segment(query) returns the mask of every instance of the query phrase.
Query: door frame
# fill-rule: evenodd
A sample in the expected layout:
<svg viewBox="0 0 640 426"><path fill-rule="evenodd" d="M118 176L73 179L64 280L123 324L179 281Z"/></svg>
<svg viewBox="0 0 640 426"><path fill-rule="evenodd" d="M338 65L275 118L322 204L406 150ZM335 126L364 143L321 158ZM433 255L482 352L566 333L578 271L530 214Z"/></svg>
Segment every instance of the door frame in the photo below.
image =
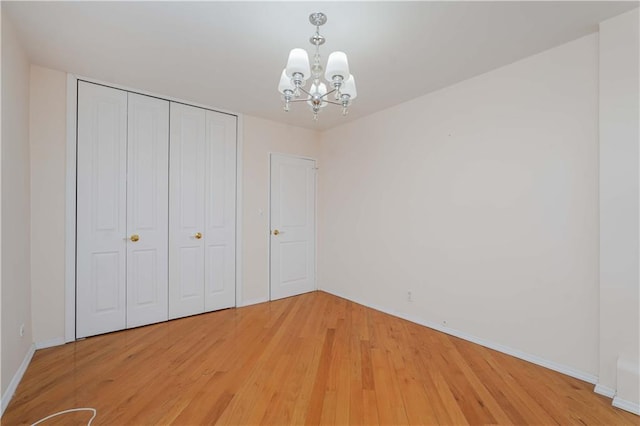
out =
<svg viewBox="0 0 640 426"><path fill-rule="evenodd" d="M117 89L193 106L230 115L236 116L236 218L235 271L236 275L235 290L235 307L242 306L242 285L243 281L242 272L242 177L243 125L244 119L242 114L219 108L141 90L74 74L67 73L67 85L66 155L65 202L65 275L64 289L65 295L65 328L64 343L76 341L76 221L77 149L77 89L79 80L110 87Z"/></svg>
<svg viewBox="0 0 640 426"><path fill-rule="evenodd" d="M273 300L272 295L271 268L271 234L272 230L271 217L271 192L272 170L272 159L274 155L286 157L313 161L315 170L314 181L314 251L313 266L314 274L313 291L318 291L317 263L318 245L318 187L318 163L315 158L306 156L279 152L269 152L268 161L269 178L268 197L268 234L269 238L268 245L267 267L268 272L269 292L269 301Z"/></svg>

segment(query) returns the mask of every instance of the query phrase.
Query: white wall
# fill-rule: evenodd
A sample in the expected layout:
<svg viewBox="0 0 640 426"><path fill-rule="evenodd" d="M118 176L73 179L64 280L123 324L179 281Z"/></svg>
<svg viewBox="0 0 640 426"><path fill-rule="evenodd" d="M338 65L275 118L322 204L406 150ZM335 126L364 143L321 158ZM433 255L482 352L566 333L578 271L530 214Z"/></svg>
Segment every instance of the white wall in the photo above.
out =
<svg viewBox="0 0 640 426"><path fill-rule="evenodd" d="M64 244L65 232L66 118L66 73L37 66L31 66L30 127L31 173L31 262L32 268L31 287L33 339L39 346L59 342L64 337L65 271L65 248Z"/></svg>
<svg viewBox="0 0 640 426"><path fill-rule="evenodd" d="M640 363L639 272L639 222L640 218L639 201L640 190L639 179L639 118L640 114L639 97L639 48L639 28L640 12L636 9L632 11L605 21L600 26L600 258L600 346L599 385L617 393L614 404L624 401L635 404L636 410L640 413Z"/></svg>
<svg viewBox="0 0 640 426"><path fill-rule="evenodd" d="M598 66L597 35L590 35L518 62L323 133L319 175L320 197L319 287L323 289L428 323L447 328L545 360L562 370L594 381L598 370ZM413 302L407 302L407 292L411 290Z"/></svg>
<svg viewBox="0 0 640 426"><path fill-rule="evenodd" d="M1 385L3 404L11 396L9 386L29 351L32 343L31 326L30 269L30 176L29 153L29 63L25 53L20 45L12 25L3 12L2 19L2 141L1 153L2 233L1 239L2 267L1 274L2 291L1 330L2 334L1 365L2 376ZM21 324L25 324L25 334L21 338L19 331Z"/></svg>
<svg viewBox="0 0 640 426"><path fill-rule="evenodd" d="M268 218L269 206L268 202L269 190L269 153L285 153L318 159L319 150L319 136L317 132L249 116L245 116L244 123L243 178L243 276L242 305L269 300L269 273L268 252L270 232Z"/></svg>

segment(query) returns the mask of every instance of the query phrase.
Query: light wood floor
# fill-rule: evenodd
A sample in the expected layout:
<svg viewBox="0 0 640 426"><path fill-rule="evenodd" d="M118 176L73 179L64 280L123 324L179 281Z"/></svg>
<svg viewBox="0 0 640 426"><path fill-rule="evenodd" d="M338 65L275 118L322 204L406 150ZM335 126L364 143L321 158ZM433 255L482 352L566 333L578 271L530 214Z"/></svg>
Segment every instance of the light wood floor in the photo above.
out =
<svg viewBox="0 0 640 426"><path fill-rule="evenodd" d="M2 425L29 424L52 413L75 407L94 407L99 411L93 425L175 424L179 425L222 424L339 424L545 424L640 424L640 417L611 407L611 401L592 392L592 385L485 348L376 311L322 292L318 292L239 309L232 309L96 337L58 347L37 351L2 421ZM53 419L45 424L86 424L90 413L77 413Z"/></svg>

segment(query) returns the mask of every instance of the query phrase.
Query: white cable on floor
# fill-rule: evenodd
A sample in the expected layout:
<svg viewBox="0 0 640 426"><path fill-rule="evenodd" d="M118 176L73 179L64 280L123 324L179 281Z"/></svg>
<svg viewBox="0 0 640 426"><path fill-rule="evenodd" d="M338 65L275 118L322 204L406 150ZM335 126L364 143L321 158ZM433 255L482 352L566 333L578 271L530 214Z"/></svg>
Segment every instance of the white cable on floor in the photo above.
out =
<svg viewBox="0 0 640 426"><path fill-rule="evenodd" d="M93 408L73 408L75 409L70 409L58 412L50 415L42 419L37 421L30 426L35 426L43 422L56 416L73 412L85 411L89 411L93 412L93 416L88 420L87 426L91 426L91 424L94 419L97 415L97 410Z"/></svg>

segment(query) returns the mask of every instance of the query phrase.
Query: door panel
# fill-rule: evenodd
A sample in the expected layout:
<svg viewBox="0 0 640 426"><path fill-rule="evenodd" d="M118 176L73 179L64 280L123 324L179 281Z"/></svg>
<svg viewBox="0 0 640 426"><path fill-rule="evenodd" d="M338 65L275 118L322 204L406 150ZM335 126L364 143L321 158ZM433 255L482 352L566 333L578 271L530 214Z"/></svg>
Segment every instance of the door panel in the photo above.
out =
<svg viewBox="0 0 640 426"><path fill-rule="evenodd" d="M137 326L131 322L132 316L129 311L133 305L141 309L152 306L157 305L159 299L163 298L166 303L166 288L164 292L161 285L160 287L157 282L162 280L158 272L158 249L153 249L145 250L139 249L134 250L130 250L128 254L127 271L128 275L127 302L128 309L127 320L127 327L132 327ZM165 305L164 312L160 311L161 316L167 317L167 306ZM151 319L148 323L160 321ZM136 285L129 285L134 281ZM162 294L165 293L164 298Z"/></svg>
<svg viewBox="0 0 640 426"><path fill-rule="evenodd" d="M78 82L77 175L77 260L76 264L77 306L76 337L80 338L126 328L126 189L127 127L127 92L85 82Z"/></svg>
<svg viewBox="0 0 640 426"><path fill-rule="evenodd" d="M94 303L93 311L99 314L118 313L121 305L120 300L121 261L121 255L118 251L111 252L93 253L91 265L92 277L91 282L95 284L95 298L92 302Z"/></svg>
<svg viewBox="0 0 640 426"><path fill-rule="evenodd" d="M179 247L179 259L178 264L180 268L179 275L181 278L181 286L178 287L178 299L184 301L192 302L194 305L193 312L185 311L183 315L189 315L195 313L199 313L203 311L203 306L200 306L203 299L202 292L202 268L204 264L203 257L202 248L198 246L193 247Z"/></svg>
<svg viewBox="0 0 640 426"><path fill-rule="evenodd" d="M308 258L307 241L280 241L280 269L281 283L284 285L309 278L308 277L307 271Z"/></svg>
<svg viewBox="0 0 640 426"><path fill-rule="evenodd" d="M273 154L271 158L271 252L270 271L271 299L273 300L315 290L315 161Z"/></svg>
<svg viewBox="0 0 640 426"><path fill-rule="evenodd" d="M127 178L127 236L138 235L139 241L127 240L127 328L168 320L168 181L169 127L169 102L155 98L132 93L128 93L128 145Z"/></svg>
<svg viewBox="0 0 640 426"><path fill-rule="evenodd" d="M204 253L204 238L196 238L198 232L206 238L205 227L205 169L206 165L205 110L198 108L171 102L170 132L169 251L169 318L176 318L204 312L204 288L205 276Z"/></svg>
<svg viewBox="0 0 640 426"><path fill-rule="evenodd" d="M206 228L204 237L205 251L205 310L210 311L235 306L235 257L236 151L236 117L206 110L206 195Z"/></svg>

